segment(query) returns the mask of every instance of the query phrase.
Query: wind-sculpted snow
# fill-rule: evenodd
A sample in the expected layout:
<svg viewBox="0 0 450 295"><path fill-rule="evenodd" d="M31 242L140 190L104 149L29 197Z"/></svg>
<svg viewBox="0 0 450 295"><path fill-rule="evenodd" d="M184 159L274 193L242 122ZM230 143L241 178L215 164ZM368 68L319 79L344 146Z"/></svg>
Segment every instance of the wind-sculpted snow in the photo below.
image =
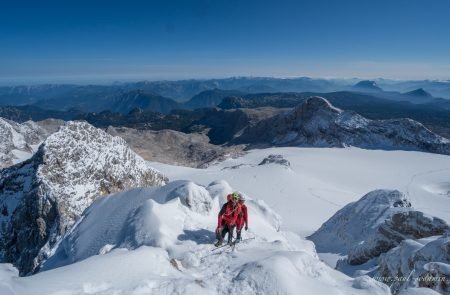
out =
<svg viewBox="0 0 450 295"><path fill-rule="evenodd" d="M410 119L371 120L351 111L344 111L334 107L325 99L321 97L310 97L292 110L261 121L254 126L247 128L242 135L234 140L235 143L241 143L250 144L250 147L269 146L298 146L321 147L338 147L353 146L371 149L382 149L417 150L450 155L450 140L437 135L426 128L420 123Z"/></svg>
<svg viewBox="0 0 450 295"><path fill-rule="evenodd" d="M100 130L84 122L68 122L57 132L48 137L33 157L25 162L0 171L0 201L2 207L7 207L7 214L2 216L2 223L0 235L0 250L2 261L14 263L23 275L37 270L40 264L49 254L65 232L77 221L81 214L95 199L110 193L137 186L158 186L167 183L167 178L149 166L144 160L129 149L123 139L111 136Z"/></svg>
<svg viewBox="0 0 450 295"><path fill-rule="evenodd" d="M250 216L250 230L244 233L244 238L252 238L237 245L234 251L229 247L213 250L214 232L217 221L217 214L231 188L225 181L216 181L205 187L189 181L179 180L158 188L140 188L114 194L96 201L84 212L80 220L61 242L55 252L45 263L40 273L30 277L14 279L14 271L4 266L0 271L0 279L14 281L7 286L14 290L22 290L15 286L14 282L25 284L29 288L34 287L34 294L42 294L65 290L70 293L85 292L156 294L170 294L174 293L193 294L296 294L307 292L318 294L325 292L332 294L390 294L386 286L368 277L352 279L330 268L318 259L313 244L293 233L280 231L280 217L265 203L247 196L247 204ZM210 210L201 210L191 204L206 204ZM71 285L65 286L59 282L70 277ZM184 197L183 192L190 196L190 203L183 201Z"/></svg>
<svg viewBox="0 0 450 295"><path fill-rule="evenodd" d="M18 163L31 157L36 150L38 145L48 136L48 132L32 121L28 121L21 124L1 118L0 119L0 169Z"/></svg>

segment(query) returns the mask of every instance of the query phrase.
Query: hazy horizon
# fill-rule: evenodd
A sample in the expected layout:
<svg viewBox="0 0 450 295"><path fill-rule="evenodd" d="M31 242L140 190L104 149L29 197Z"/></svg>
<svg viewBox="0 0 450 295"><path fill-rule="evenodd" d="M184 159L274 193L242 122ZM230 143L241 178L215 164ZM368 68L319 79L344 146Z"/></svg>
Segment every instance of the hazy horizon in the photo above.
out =
<svg viewBox="0 0 450 295"><path fill-rule="evenodd" d="M350 84L353 82L366 80L375 81L380 81L380 80L396 82L416 82L425 81L450 82L450 79L393 79L382 77L324 77L302 76L287 76L283 77L279 76L217 76L215 77L196 77L188 78L190 77L182 78L161 78L147 79L144 77L140 78L118 79L52 79L21 79L13 81L5 81L0 78L0 87L30 86L51 84L54 85L103 85L108 86L118 84L123 84L145 82L162 82L167 81L171 82L186 81L192 80L195 81L220 80L233 79L294 79L308 78L314 80L323 80L347 82Z"/></svg>

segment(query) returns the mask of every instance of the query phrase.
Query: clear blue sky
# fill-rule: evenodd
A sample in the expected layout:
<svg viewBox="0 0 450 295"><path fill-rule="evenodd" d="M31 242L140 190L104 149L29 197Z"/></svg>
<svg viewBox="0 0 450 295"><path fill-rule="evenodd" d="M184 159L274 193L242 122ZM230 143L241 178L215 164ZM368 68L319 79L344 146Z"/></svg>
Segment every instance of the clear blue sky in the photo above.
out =
<svg viewBox="0 0 450 295"><path fill-rule="evenodd" d="M371 1L367 0L255 1L237 0L131 1L73 1L69 0L49 1L2 1L0 12L0 82L17 81L96 81L224 77L240 75L263 76L359 77L364 78L381 77L403 79L450 79L450 0L389 0Z"/></svg>

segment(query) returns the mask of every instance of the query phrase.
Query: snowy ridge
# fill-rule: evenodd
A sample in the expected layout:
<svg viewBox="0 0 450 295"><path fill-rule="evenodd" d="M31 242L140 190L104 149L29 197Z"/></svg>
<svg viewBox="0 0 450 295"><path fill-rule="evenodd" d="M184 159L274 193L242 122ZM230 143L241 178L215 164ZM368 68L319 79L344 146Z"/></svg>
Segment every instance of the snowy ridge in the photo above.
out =
<svg viewBox="0 0 450 295"><path fill-rule="evenodd" d="M316 294L389 294L388 287L366 276L353 279L327 266L319 260L312 243L301 238L294 233L279 231L279 216L263 202L247 198L248 209L251 213L250 230L243 235L255 239L237 245L234 251L226 247L213 251L214 232L217 221L217 213L231 187L224 181L216 181L205 187L188 181L177 181L160 188L149 188L135 189L114 194L96 201L85 211L81 219L65 237L54 254L45 263L42 271L36 275L17 279L15 270L5 265L0 268L0 275L8 288L18 294L26 294L30 289L36 294L45 294L63 290L69 293L102 293L171 294L175 293L192 294L298 294L301 289ZM67 277L71 278L71 285L62 285Z"/></svg>
<svg viewBox="0 0 450 295"><path fill-rule="evenodd" d="M21 124L8 120L0 118L0 169L18 163L31 157L41 142L48 136L48 132L32 121L28 121Z"/></svg>
<svg viewBox="0 0 450 295"><path fill-rule="evenodd" d="M245 143L257 146L303 146L326 147L338 147L353 146L371 149L384 149L389 150L393 149L416 150L450 155L450 140L434 134L420 123L410 119L374 120L370 120L352 111L343 111L334 107L325 99L321 97L310 97L291 111L263 120L254 126L247 129L240 137L236 138L235 143Z"/></svg>
<svg viewBox="0 0 450 295"><path fill-rule="evenodd" d="M0 250L2 261L15 263L23 275L33 272L48 255L64 233L69 229L87 207L96 199L104 195L132 187L162 185L168 181L166 177L151 167L140 157L128 148L124 140L110 135L84 122L67 122L60 130L47 138L33 157L25 162L0 171L0 206L8 208L7 214L2 217L2 225L0 235Z"/></svg>

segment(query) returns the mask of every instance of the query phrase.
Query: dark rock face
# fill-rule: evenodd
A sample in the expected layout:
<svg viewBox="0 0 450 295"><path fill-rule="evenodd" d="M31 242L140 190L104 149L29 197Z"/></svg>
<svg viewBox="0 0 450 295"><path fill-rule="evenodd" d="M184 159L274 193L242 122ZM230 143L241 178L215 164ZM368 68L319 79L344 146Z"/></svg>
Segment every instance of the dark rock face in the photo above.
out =
<svg viewBox="0 0 450 295"><path fill-rule="evenodd" d="M375 257L387 252L400 244L400 242L406 239L419 239L444 234L449 228L446 222L441 219L434 217L428 217L419 211L409 211L394 214L382 224L378 226L377 231L362 244L350 250L347 261L351 265L357 265L362 264Z"/></svg>
<svg viewBox="0 0 450 295"><path fill-rule="evenodd" d="M25 162L0 171L0 206L5 213L0 218L0 261L14 264L20 271L21 276L35 272L61 238L78 219L81 214L95 199L110 193L137 186L157 186L165 184L169 179L147 165L145 161L130 150L123 139L111 136L100 130L84 122L69 122L57 132L47 138L33 157Z"/></svg>
<svg viewBox="0 0 450 295"><path fill-rule="evenodd" d="M267 157L260 163L258 165L276 164L281 165L288 167L290 167L290 163L288 160L284 159L282 155L276 155L272 154Z"/></svg>

